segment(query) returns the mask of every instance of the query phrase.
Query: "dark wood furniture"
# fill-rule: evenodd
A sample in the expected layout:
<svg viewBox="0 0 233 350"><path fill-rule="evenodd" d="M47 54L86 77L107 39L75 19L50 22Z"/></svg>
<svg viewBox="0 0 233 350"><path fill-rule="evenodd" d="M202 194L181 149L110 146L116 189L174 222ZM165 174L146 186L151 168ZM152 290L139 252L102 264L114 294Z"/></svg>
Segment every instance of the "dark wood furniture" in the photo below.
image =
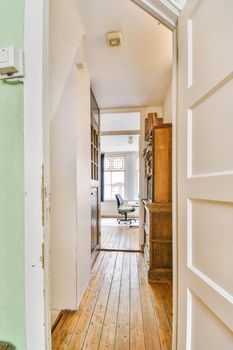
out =
<svg viewBox="0 0 233 350"><path fill-rule="evenodd" d="M145 168L147 187L147 199L143 200L144 208L144 231L145 239L144 252L146 261L148 265L148 277L150 281L163 281L172 279L172 124L162 124L155 114L149 129L148 127L149 121L146 121L146 130L144 155L145 159Z"/></svg>
<svg viewBox="0 0 233 350"><path fill-rule="evenodd" d="M99 108L94 96L93 92L91 90L91 241L92 261L94 261L99 251L100 247L100 236L101 232L100 217L100 113Z"/></svg>

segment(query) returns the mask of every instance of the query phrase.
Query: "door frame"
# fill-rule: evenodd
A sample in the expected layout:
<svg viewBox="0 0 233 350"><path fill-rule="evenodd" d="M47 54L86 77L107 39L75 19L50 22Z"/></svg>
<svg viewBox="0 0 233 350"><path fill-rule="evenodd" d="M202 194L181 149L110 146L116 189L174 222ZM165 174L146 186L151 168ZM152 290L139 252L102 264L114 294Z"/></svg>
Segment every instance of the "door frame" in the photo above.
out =
<svg viewBox="0 0 233 350"><path fill-rule="evenodd" d="M172 46L173 44L172 52L173 56L172 67L172 142L172 199L172 232L173 272L173 314L172 337L172 350L177 350L178 318L178 168L177 164L178 154L178 109L178 47L177 30L178 18L187 0L130 0L133 2L157 20L159 21L172 31Z"/></svg>
<svg viewBox="0 0 233 350"><path fill-rule="evenodd" d="M173 132L172 139L172 199L172 234L173 270L173 315L172 338L172 349L175 350L177 347L177 334L178 312L178 218L178 168L177 164L178 154L178 132L177 134L178 126L178 120L177 116L178 106L177 102L178 96L178 81L177 77L178 71L178 50L177 33L177 29L174 29L173 34L173 55L172 78L172 134Z"/></svg>
<svg viewBox="0 0 233 350"><path fill-rule="evenodd" d="M144 126L143 122L144 118L146 115L145 107L130 107L128 108L123 108L105 109L101 109L100 112L100 116L106 114L111 114L118 113L122 114L127 113L139 113L140 115L140 129L138 133L140 137L139 138L139 154L142 154L144 146ZM141 199L145 197L145 185L144 176L145 178L144 170L143 161L142 157L139 157L139 171L140 175L139 180L139 243L141 247L142 247L144 243L144 239L143 218L143 206L141 202ZM129 132L130 134L130 129Z"/></svg>
<svg viewBox="0 0 233 350"><path fill-rule="evenodd" d="M50 268L49 253L50 241L49 214L46 209L49 198L49 139L48 135L49 117L48 63L49 11L49 6L48 1L44 0L37 1L25 0L24 27L24 51L25 67L24 90L24 194L25 250L25 283L26 343L27 349L31 349L38 350L51 348L50 303Z"/></svg>
<svg viewBox="0 0 233 350"><path fill-rule="evenodd" d="M49 53L49 3L45 0L36 1L25 0L25 68L24 91L24 126L25 192L25 296L27 348L37 350L44 349L51 350L51 336L50 317L51 313L50 300L50 257L49 252L50 246L49 215L45 215L45 197L49 197L49 133L49 91L48 87L49 79L48 75L49 69L48 57ZM180 6L173 0L131 0L151 15L173 31L173 58L172 81L173 149L173 343L172 350L177 349L177 285L178 275L177 264L177 183L177 49L177 34L176 27L177 19L182 7L186 0L179 0ZM125 108L123 109L114 109L115 112L136 112L145 113L145 108ZM173 6L174 11L165 11L169 6ZM105 109L106 113L111 111Z"/></svg>

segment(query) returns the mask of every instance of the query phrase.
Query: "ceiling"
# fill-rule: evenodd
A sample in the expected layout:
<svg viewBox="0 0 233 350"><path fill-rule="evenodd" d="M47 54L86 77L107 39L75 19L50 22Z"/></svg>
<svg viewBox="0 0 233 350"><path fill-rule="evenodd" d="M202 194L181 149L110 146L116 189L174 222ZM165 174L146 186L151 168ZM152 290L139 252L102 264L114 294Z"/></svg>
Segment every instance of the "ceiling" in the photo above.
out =
<svg viewBox="0 0 233 350"><path fill-rule="evenodd" d="M172 33L156 20L141 9L129 0L77 0L79 12L86 31L85 42L85 56L91 79L91 85L100 109L111 108L145 106L155 106L163 103L167 89L171 79L172 55ZM120 47L110 48L106 43L106 33L110 31L121 31L123 34L123 45Z"/></svg>
<svg viewBox="0 0 233 350"><path fill-rule="evenodd" d="M129 143L129 136L131 135L112 135L110 136L101 136L101 152L107 153L110 152L138 152L139 150L139 135L132 135L132 143Z"/></svg>
<svg viewBox="0 0 233 350"><path fill-rule="evenodd" d="M136 112L132 112L130 113L111 113L101 114L101 120L100 124L101 128L101 131L113 131L140 130L140 113Z"/></svg>

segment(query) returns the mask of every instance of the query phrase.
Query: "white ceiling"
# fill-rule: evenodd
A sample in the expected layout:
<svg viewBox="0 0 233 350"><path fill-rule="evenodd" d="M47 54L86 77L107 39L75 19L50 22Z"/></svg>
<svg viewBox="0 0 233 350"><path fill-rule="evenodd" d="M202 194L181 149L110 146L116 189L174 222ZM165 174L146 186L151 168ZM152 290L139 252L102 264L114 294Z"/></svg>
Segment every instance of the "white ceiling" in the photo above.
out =
<svg viewBox="0 0 233 350"><path fill-rule="evenodd" d="M129 135L114 135L109 136L101 136L101 152L107 153L108 152L138 152L139 150L139 135L132 135L133 139L133 143L129 144L128 141Z"/></svg>
<svg viewBox="0 0 233 350"><path fill-rule="evenodd" d="M100 123L101 131L117 131L136 130L140 130L140 113L136 112L130 113L115 113L109 114L110 113L102 114L101 113L101 118Z"/></svg>
<svg viewBox="0 0 233 350"><path fill-rule="evenodd" d="M85 42L85 55L91 78L91 85L100 108L134 107L137 106L152 106L162 104L171 78L172 52L172 33L161 24L159 25L157 21L129 0L77 0L79 11L86 31ZM122 47L111 48L106 45L106 33L110 31L122 31L123 35L123 43Z"/></svg>

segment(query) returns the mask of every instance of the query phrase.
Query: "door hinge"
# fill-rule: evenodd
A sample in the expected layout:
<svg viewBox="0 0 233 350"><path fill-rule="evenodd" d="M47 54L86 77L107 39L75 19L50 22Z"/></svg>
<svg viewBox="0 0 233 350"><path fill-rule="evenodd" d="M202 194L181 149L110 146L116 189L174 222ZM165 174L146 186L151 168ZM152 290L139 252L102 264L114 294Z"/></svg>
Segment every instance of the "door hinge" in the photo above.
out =
<svg viewBox="0 0 233 350"><path fill-rule="evenodd" d="M45 265L45 250L44 241L42 244L42 252L41 257L42 269L44 269Z"/></svg>
<svg viewBox="0 0 233 350"><path fill-rule="evenodd" d="M44 169L44 165L42 165L42 176L41 193L42 209L42 224L44 227L45 219L45 198L46 194L45 181Z"/></svg>

